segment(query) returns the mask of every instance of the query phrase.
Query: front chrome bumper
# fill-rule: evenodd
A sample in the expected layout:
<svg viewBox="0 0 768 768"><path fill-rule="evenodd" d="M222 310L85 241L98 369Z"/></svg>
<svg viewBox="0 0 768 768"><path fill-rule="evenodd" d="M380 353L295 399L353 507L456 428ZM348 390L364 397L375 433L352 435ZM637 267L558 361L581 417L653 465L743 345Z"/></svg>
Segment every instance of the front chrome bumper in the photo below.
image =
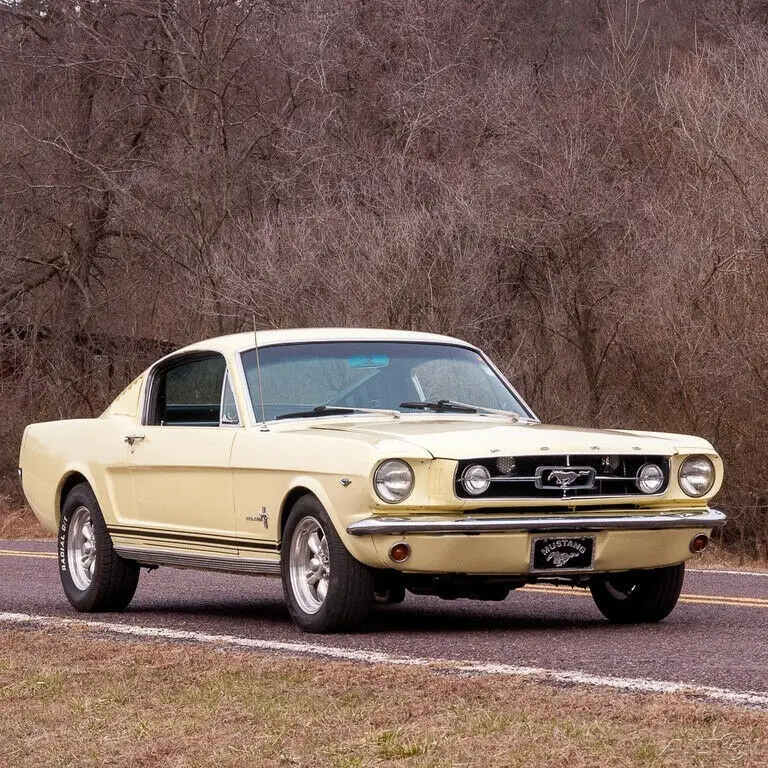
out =
<svg viewBox="0 0 768 768"><path fill-rule="evenodd" d="M347 528L348 533L355 536L376 535L403 535L411 533L428 534L476 534L487 533L556 531L569 532L616 530L651 530L687 528L702 529L722 527L726 520L726 515L718 510L708 509L703 511L658 514L586 516L582 515L549 517L503 517L483 518L466 516L456 519L448 519L425 515L410 516L406 518L385 516L369 518L352 523Z"/></svg>

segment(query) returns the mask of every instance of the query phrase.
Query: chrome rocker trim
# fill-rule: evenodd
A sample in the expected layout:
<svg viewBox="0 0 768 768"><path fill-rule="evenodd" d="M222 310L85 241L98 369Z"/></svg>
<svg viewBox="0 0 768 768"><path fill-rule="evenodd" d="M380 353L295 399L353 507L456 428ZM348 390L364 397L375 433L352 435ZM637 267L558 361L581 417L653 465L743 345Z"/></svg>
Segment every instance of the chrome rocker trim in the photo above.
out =
<svg viewBox="0 0 768 768"><path fill-rule="evenodd" d="M236 557L235 556L194 554L164 550L140 548L124 546L114 546L115 550L121 557L136 561L141 565L152 566L166 566L184 568L202 569L226 572L259 575L280 575L281 567L279 560L272 560Z"/></svg>
<svg viewBox="0 0 768 768"><path fill-rule="evenodd" d="M424 515L405 518L387 517L373 517L352 523L346 528L349 534L358 536L381 534L402 535L410 533L439 534L476 534L494 532L591 531L614 530L651 530L685 528L699 529L721 527L726 522L726 514L709 508L706 512L682 514L666 513L654 515L622 515L555 517L474 518L469 516L453 520L438 519Z"/></svg>

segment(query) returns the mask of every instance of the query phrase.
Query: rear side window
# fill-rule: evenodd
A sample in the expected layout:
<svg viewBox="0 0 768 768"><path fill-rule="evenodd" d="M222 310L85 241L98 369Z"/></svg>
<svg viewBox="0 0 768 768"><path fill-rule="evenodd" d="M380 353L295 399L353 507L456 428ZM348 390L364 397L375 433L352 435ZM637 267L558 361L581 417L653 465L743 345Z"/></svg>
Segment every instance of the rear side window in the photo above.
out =
<svg viewBox="0 0 768 768"><path fill-rule="evenodd" d="M176 364L172 361L155 374L150 394L151 401L147 420L148 424L175 426L220 426L222 394L226 373L226 362L220 354L207 357L186 358Z"/></svg>

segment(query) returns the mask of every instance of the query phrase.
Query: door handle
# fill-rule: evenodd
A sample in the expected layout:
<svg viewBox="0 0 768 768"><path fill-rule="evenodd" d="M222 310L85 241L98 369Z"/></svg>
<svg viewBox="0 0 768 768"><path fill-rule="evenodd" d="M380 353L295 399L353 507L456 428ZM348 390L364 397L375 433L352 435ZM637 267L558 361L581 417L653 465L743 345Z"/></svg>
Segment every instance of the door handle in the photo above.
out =
<svg viewBox="0 0 768 768"><path fill-rule="evenodd" d="M145 435L141 434L131 434L133 435L128 435L124 438L124 442L126 442L132 449L135 443L145 439Z"/></svg>

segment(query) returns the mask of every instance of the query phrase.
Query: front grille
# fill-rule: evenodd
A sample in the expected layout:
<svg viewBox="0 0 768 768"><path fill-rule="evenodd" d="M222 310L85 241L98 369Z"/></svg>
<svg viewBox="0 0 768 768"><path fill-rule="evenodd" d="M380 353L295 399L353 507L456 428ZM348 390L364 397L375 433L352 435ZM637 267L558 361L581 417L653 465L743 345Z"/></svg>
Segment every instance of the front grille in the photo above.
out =
<svg viewBox="0 0 768 768"><path fill-rule="evenodd" d="M562 455L497 457L463 460L459 462L454 483L456 496L463 499L574 499L599 497L644 496L637 486L635 480L638 470L645 464L657 464L664 474L663 485L655 495L660 495L667 489L669 481L669 458L664 456L632 455L607 456L599 455L573 455ZM477 464L487 467L491 476L491 483L488 490L480 494L474 495L467 492L460 480L466 467ZM499 468L511 463L514 459L514 469L504 474Z"/></svg>

